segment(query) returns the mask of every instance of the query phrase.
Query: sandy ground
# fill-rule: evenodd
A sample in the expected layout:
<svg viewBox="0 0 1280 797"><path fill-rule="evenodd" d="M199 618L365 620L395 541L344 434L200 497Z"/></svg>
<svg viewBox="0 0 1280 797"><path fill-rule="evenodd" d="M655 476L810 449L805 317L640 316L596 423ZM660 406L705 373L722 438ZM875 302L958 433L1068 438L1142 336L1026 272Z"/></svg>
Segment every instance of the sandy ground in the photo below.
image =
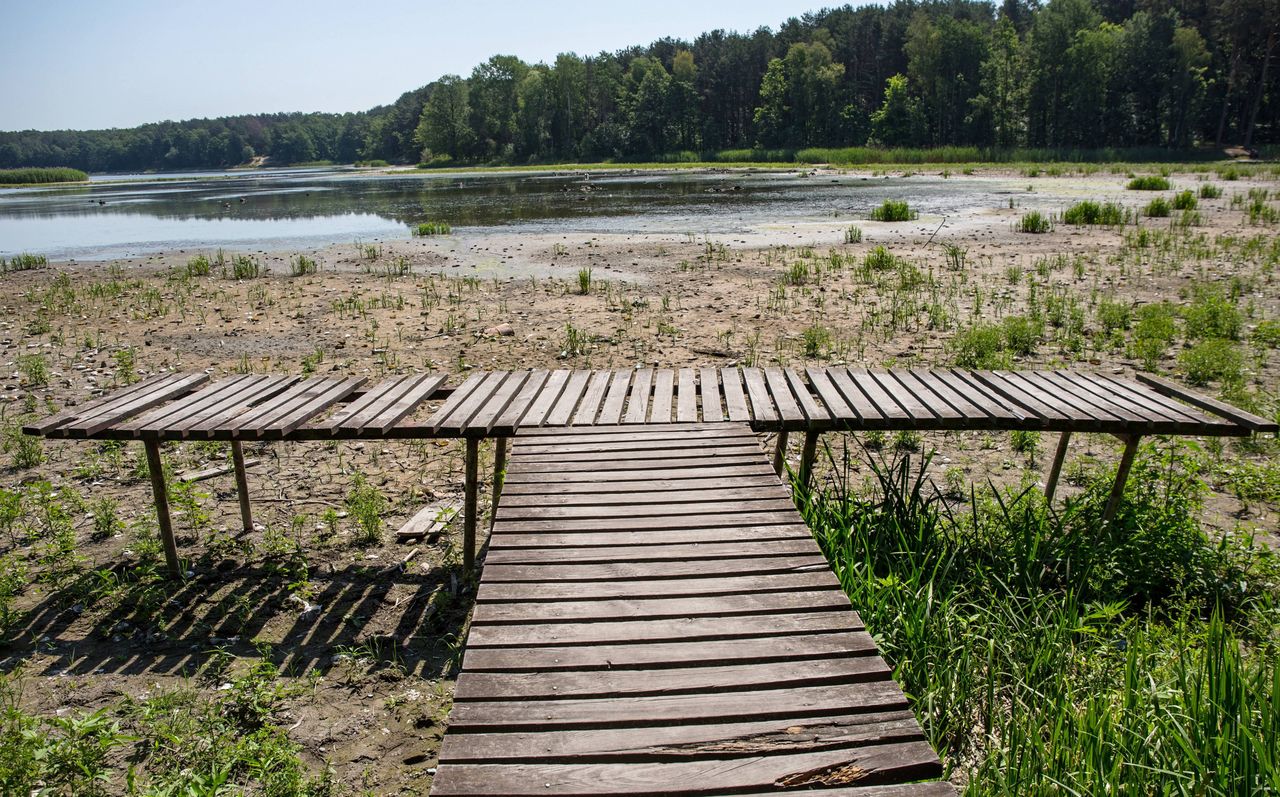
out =
<svg viewBox="0 0 1280 797"><path fill-rule="evenodd" d="M166 369L351 374L528 367L607 367L751 364L946 364L955 326L1027 311L1030 283L1079 299L1091 331L1099 299L1183 302L1191 284L1244 276L1249 322L1280 317L1280 299L1268 267L1219 237L1275 239L1276 227L1250 225L1230 196L1277 183L1254 179L1222 184L1224 197L1200 202L1201 224L1190 230L1210 251L1193 257L1186 248L1132 250L1120 230L1062 226L1043 236L1014 231L1025 208L977 208L959 216L890 224L842 217L710 238L686 234L477 235L461 229L450 236L378 243L376 257L349 244L320 250L318 275L289 277L289 251L260 255L272 274L255 280L181 276L191 251L114 264L73 265L5 275L0 307L1 404L10 425L32 395L39 411L80 401L127 378L129 353L139 377ZM239 532L233 480L225 475L197 484L196 514L177 515L181 551L195 559L195 574L154 614L141 613L130 599L112 598L87 608L48 584L33 584L17 602L27 614L15 642L0 649L0 668L22 670L24 705L42 713L101 707L126 696L181 684L217 688L196 677L219 648L248 662L267 644L289 678L320 673L315 692L289 702L281 721L315 768L331 763L341 784L381 795L427 791L464 636L469 588L459 577L458 528L434 544L396 545L393 530L422 506L461 499L461 450L452 442L251 444L256 532ZM112 455L85 443L48 442L40 466L0 472L0 488L43 478L89 505L105 496L117 500L124 527L149 521L150 488L133 473L140 446ZM972 482L1010 485L1040 478L1055 441L1046 437L1033 457L1012 451L1007 434L926 435L924 449L936 448L935 471ZM1134 367L1124 348L1088 335L1078 353L1047 342L1018 366L1083 365L1117 373ZM360 472L388 498L381 544L357 545L343 499ZM1219 489L1209 501L1205 522L1214 531L1275 533L1277 506L1243 504ZM87 510L75 519L85 570L127 567L136 557L131 531L95 538ZM1123 191L1122 175L1027 179L1028 183L1141 206L1154 194ZM860 279L857 264L880 244L917 267L933 286L906 290L885 275ZM176 471L195 469L226 458L221 446L182 444L165 452ZM1118 446L1106 437L1080 436L1068 462L1115 459ZM1249 360L1250 386L1274 396L1280 377L1275 355ZM46 359L49 383L33 387L19 362L33 353ZM38 558L38 544L0 538L0 551ZM1223 458L1258 462L1271 455L1226 445ZM781 282L797 261L810 273L799 286ZM584 353L568 353L572 329L590 341ZM1175 188L1197 188L1200 175L1174 175ZM967 251L959 269L942 244ZM850 224L862 229L861 243L844 243ZM590 269L590 290L578 292L582 269ZM498 324L509 324L514 335L485 334ZM321 518L328 508L340 514L333 529ZM1149 219L1144 226L1167 231L1168 219ZM1161 365L1176 373L1176 346ZM831 251L850 261L830 269Z"/></svg>

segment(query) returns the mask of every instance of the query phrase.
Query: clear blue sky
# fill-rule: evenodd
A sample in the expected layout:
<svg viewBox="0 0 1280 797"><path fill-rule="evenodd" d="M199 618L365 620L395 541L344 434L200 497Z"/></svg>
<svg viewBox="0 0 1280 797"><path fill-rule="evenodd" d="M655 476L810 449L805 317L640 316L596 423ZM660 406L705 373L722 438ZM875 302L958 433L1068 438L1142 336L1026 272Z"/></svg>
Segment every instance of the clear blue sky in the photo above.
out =
<svg viewBox="0 0 1280 797"><path fill-rule="evenodd" d="M822 7L811 0L655 0L624 3L557 0L433 2L393 0L0 0L0 130L125 127L151 121L279 111L353 111L391 102L402 93L448 73L464 74L492 54L514 54L529 62L550 61L560 52L590 54L643 44L667 36L690 39L712 29L751 31L763 25L775 29L786 19Z"/></svg>

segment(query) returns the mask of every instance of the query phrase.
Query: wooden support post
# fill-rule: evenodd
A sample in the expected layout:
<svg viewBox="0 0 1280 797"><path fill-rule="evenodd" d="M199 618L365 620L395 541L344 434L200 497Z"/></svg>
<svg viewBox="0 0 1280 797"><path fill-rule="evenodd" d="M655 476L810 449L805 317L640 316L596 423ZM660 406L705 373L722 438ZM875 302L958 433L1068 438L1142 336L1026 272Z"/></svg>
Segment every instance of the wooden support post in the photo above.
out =
<svg viewBox="0 0 1280 797"><path fill-rule="evenodd" d="M504 479L507 456L508 438L504 437L498 437L495 442L494 468L491 504L491 529L497 511Z"/></svg>
<svg viewBox="0 0 1280 797"><path fill-rule="evenodd" d="M144 443L157 515L158 525L168 567L172 576L181 577L182 571L175 541L159 444L158 440L146 440Z"/></svg>
<svg viewBox="0 0 1280 797"><path fill-rule="evenodd" d="M780 431L777 436L775 452L773 462L773 467L776 474L780 477L782 476L784 469L788 439L788 432L784 431Z"/></svg>
<svg viewBox="0 0 1280 797"><path fill-rule="evenodd" d="M1060 435L1056 452L1047 480L1045 490L1046 503L1052 503L1054 497L1072 432L1064 431Z"/></svg>
<svg viewBox="0 0 1280 797"><path fill-rule="evenodd" d="M478 499L478 460L479 438L466 438L465 471L464 536L463 544L464 572L469 576L473 573L475 564Z"/></svg>
<svg viewBox="0 0 1280 797"><path fill-rule="evenodd" d="M805 432L805 440L802 455L800 474L800 482L806 488L808 487L811 479L813 466L816 456L816 448L819 437L819 432L811 430Z"/></svg>
<svg viewBox="0 0 1280 797"><path fill-rule="evenodd" d="M1130 435L1123 438L1126 444L1109 499L1103 514L1102 521L1103 525L1110 524L1118 510L1128 476L1135 458L1140 437L1139 435Z"/></svg>
<svg viewBox="0 0 1280 797"><path fill-rule="evenodd" d="M231 443L231 449L243 528L246 533L254 530L247 480L246 467L241 442L234 439Z"/></svg>

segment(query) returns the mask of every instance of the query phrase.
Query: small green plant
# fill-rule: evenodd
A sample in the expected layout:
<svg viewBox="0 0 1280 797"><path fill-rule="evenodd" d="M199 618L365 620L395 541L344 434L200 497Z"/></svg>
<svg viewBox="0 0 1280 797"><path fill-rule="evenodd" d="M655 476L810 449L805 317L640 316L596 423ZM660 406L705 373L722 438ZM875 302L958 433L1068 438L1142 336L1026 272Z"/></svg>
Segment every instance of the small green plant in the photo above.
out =
<svg viewBox="0 0 1280 797"><path fill-rule="evenodd" d="M290 272L291 276L296 277L316 274L318 270L318 265L315 259L303 254L297 254L290 258Z"/></svg>
<svg viewBox="0 0 1280 797"><path fill-rule="evenodd" d="M1243 322L1242 315L1235 302L1221 286L1210 284L1203 284L1195 287L1192 292L1193 298L1190 304L1182 309L1188 339L1197 340L1216 338L1235 340L1240 339Z"/></svg>
<svg viewBox="0 0 1280 797"><path fill-rule="evenodd" d="M863 238L863 233L861 228L855 225L852 225L844 230L844 240L845 244L853 244L860 243Z"/></svg>
<svg viewBox="0 0 1280 797"><path fill-rule="evenodd" d="M805 328L802 334L805 356L809 358L818 358L830 349L832 337L830 329L820 324L815 323Z"/></svg>
<svg viewBox="0 0 1280 797"><path fill-rule="evenodd" d="M256 279L264 273L263 267L252 255L234 255L230 261L230 270L223 266L224 275L229 273L230 279L239 280Z"/></svg>
<svg viewBox="0 0 1280 797"><path fill-rule="evenodd" d="M863 264L865 268L871 271L883 271L895 269L899 260L893 255L882 245L877 245L864 255Z"/></svg>
<svg viewBox="0 0 1280 797"><path fill-rule="evenodd" d="M1196 209L1198 205L1198 201L1195 193L1190 190L1185 190L1175 194L1172 205L1174 209L1183 211Z"/></svg>
<svg viewBox="0 0 1280 797"><path fill-rule="evenodd" d="M1050 220L1047 216L1037 211L1032 211L1023 215L1019 223L1018 228L1020 232L1038 234L1051 232L1052 226Z"/></svg>
<svg viewBox="0 0 1280 797"><path fill-rule="evenodd" d="M1179 354L1179 363L1184 371L1188 382L1193 385L1203 386L1215 381L1238 383L1242 378L1243 358L1237 345L1233 341L1217 338L1202 341Z"/></svg>
<svg viewBox="0 0 1280 797"><path fill-rule="evenodd" d="M1198 194L1200 199L1215 199L1222 196L1222 189L1217 185L1210 183L1204 183L1199 187Z"/></svg>
<svg viewBox="0 0 1280 797"><path fill-rule="evenodd" d="M1020 430L1012 430L1010 433L1010 444L1013 451L1027 456L1029 460L1033 459L1038 449L1041 435L1038 431Z"/></svg>
<svg viewBox="0 0 1280 797"><path fill-rule="evenodd" d="M348 511L357 524L357 533L353 540L355 544L363 546L376 545L381 541L382 521L381 514L385 507L386 501L380 490L369 482L363 473L356 473L345 501Z"/></svg>
<svg viewBox="0 0 1280 797"><path fill-rule="evenodd" d="M1123 208L1118 204L1109 202L1101 203L1090 201L1082 201L1071 206L1062 214L1062 222L1069 225L1094 225L1117 226L1125 223L1127 215Z"/></svg>
<svg viewBox="0 0 1280 797"><path fill-rule="evenodd" d="M1151 200L1143 210L1144 214L1149 217L1169 217L1171 210L1171 205L1169 201L1162 197L1158 197Z"/></svg>
<svg viewBox="0 0 1280 797"><path fill-rule="evenodd" d="M17 356L17 367L23 378L24 384L29 387L38 387L47 385L49 377L48 364L43 354L25 354Z"/></svg>
<svg viewBox="0 0 1280 797"><path fill-rule="evenodd" d="M590 293L592 284L592 269L588 268L580 268L577 273L578 295L586 295Z"/></svg>
<svg viewBox="0 0 1280 797"><path fill-rule="evenodd" d="M1135 177L1128 182L1127 187L1130 190L1169 190L1171 186L1170 182L1166 177L1159 175L1144 175Z"/></svg>
<svg viewBox="0 0 1280 797"><path fill-rule="evenodd" d="M186 276L191 277L205 277L210 275L212 270L212 264L209 258L205 254L200 254L195 257L190 259L186 265Z"/></svg>
<svg viewBox="0 0 1280 797"><path fill-rule="evenodd" d="M884 200L881 206L872 210L869 217L873 220L887 222L897 222L915 220L919 214L911 209L908 202L904 200Z"/></svg>
<svg viewBox="0 0 1280 797"><path fill-rule="evenodd" d="M567 357L579 356L588 353L590 349L590 339L587 333L570 323L566 323L565 330L565 341L562 354Z"/></svg>
<svg viewBox="0 0 1280 797"><path fill-rule="evenodd" d="M1177 336L1177 327L1176 322L1177 312L1173 305L1164 302L1142 306L1137 310L1131 347L1132 354L1140 361L1143 368L1149 371L1157 370L1161 360L1165 357Z"/></svg>
<svg viewBox="0 0 1280 797"><path fill-rule="evenodd" d="M439 221L427 221L419 224L413 228L413 235L421 237L440 235L446 235L451 233L451 226L447 223Z"/></svg>
<svg viewBox="0 0 1280 797"><path fill-rule="evenodd" d="M47 258L43 255L38 255L23 253L14 256L6 261L0 257L0 273L7 272L11 272L26 271L47 267Z"/></svg>
<svg viewBox="0 0 1280 797"><path fill-rule="evenodd" d="M956 333L949 345L952 361L957 367L979 369L999 368L1007 364L1007 357L1005 353L1005 335L999 326L979 324Z"/></svg>

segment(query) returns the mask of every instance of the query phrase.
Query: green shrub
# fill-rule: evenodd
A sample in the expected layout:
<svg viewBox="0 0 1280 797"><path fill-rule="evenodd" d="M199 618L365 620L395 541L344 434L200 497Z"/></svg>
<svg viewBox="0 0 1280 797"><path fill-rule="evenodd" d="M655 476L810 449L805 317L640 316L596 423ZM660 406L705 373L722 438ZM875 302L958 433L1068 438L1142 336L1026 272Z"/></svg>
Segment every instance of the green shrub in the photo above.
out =
<svg viewBox="0 0 1280 797"><path fill-rule="evenodd" d="M1104 333L1110 335L1116 331L1129 329L1131 321L1132 307L1128 302L1117 302L1107 299L1102 299L1099 303L1096 313L1098 321Z"/></svg>
<svg viewBox="0 0 1280 797"><path fill-rule="evenodd" d="M1235 303L1220 286L1212 285L1199 285L1193 291L1193 301L1182 311L1185 321L1187 337L1192 340L1219 338L1239 340L1243 321L1241 313Z"/></svg>
<svg viewBox="0 0 1280 797"><path fill-rule="evenodd" d="M1093 201L1082 201L1071 206L1063 213L1062 218L1063 223L1071 225L1096 225L1117 226L1125 223L1127 215L1120 205L1109 202L1101 204Z"/></svg>
<svg viewBox="0 0 1280 797"><path fill-rule="evenodd" d="M429 221L417 225L413 230L413 234L420 237L451 234L451 226L447 223L439 221Z"/></svg>
<svg viewBox="0 0 1280 797"><path fill-rule="evenodd" d="M1198 202L1195 193L1190 190L1185 190L1176 194L1173 200L1173 208L1179 210L1193 210L1197 208Z"/></svg>
<svg viewBox="0 0 1280 797"><path fill-rule="evenodd" d="M892 222L908 221L917 218L918 214L910 208L909 203L905 201L884 200L881 206L872 210L870 214L870 218L877 221Z"/></svg>
<svg viewBox="0 0 1280 797"><path fill-rule="evenodd" d="M1179 362L1190 384L1198 386L1206 385L1213 381L1236 382L1242 380L1243 358L1236 344L1228 339L1212 338L1200 342L1179 354Z"/></svg>
<svg viewBox="0 0 1280 797"><path fill-rule="evenodd" d="M896 267L898 259L893 255L882 245L877 245L865 254L863 260L863 264L865 268L873 271L879 271L890 270Z"/></svg>
<svg viewBox="0 0 1280 797"><path fill-rule="evenodd" d="M1005 351L1005 334L1000 326L977 324L970 328L957 332L949 344L952 362L959 368L986 369L999 368L1008 364L1008 358Z"/></svg>
<svg viewBox="0 0 1280 797"><path fill-rule="evenodd" d="M1259 322L1250 335L1251 341L1260 348L1280 348L1280 320L1270 319Z"/></svg>
<svg viewBox="0 0 1280 797"><path fill-rule="evenodd" d="M212 270L212 264L206 255L201 254L189 260L185 269L187 277L200 277L209 276Z"/></svg>
<svg viewBox="0 0 1280 797"><path fill-rule="evenodd" d="M1023 215L1018 226L1019 231L1025 233L1046 233L1051 231L1052 226L1049 218L1043 214L1037 211L1032 211Z"/></svg>
<svg viewBox="0 0 1280 797"><path fill-rule="evenodd" d="M1151 217L1169 217L1171 210L1171 205L1169 201L1162 197L1157 197L1149 202L1144 209L1144 215Z"/></svg>
<svg viewBox="0 0 1280 797"><path fill-rule="evenodd" d="M381 514L386 506L386 499L378 488L370 483L362 473L356 473L345 501L349 513L357 521L357 534L353 541L358 545L375 545L381 541L382 521Z"/></svg>
<svg viewBox="0 0 1280 797"><path fill-rule="evenodd" d="M1214 184L1210 183L1204 183L1199 187L1198 194L1200 199L1215 199L1221 197L1222 193L1222 189Z"/></svg>
<svg viewBox="0 0 1280 797"><path fill-rule="evenodd" d="M252 255L235 255L230 262L230 269L229 273L225 264L223 268L224 277L229 275L231 279L239 280L252 279L260 277L266 271Z"/></svg>
<svg viewBox="0 0 1280 797"><path fill-rule="evenodd" d="M1170 303L1162 303L1141 306L1136 313L1137 321L1134 327L1132 346L1132 354L1139 360L1145 370L1154 371L1177 337L1176 310Z"/></svg>
<svg viewBox="0 0 1280 797"><path fill-rule="evenodd" d="M1135 177L1128 182L1127 187L1130 190L1167 190L1172 186L1166 177L1158 175L1146 175Z"/></svg>
<svg viewBox="0 0 1280 797"><path fill-rule="evenodd" d="M298 254L290 258L290 274L295 277L316 274L318 270L318 265L316 260L303 254Z"/></svg>
<svg viewBox="0 0 1280 797"><path fill-rule="evenodd" d="M1009 316L1003 320L1001 327L1006 346L1016 356L1027 356L1033 353L1037 347L1043 331L1042 324L1037 320L1024 316Z"/></svg>
<svg viewBox="0 0 1280 797"><path fill-rule="evenodd" d="M7 260L0 258L0 273L26 271L47 267L47 256L24 253L14 256Z"/></svg>
<svg viewBox="0 0 1280 797"><path fill-rule="evenodd" d="M847 244L853 244L862 242L863 234L861 228L855 225L850 225L844 232L844 242Z"/></svg>

